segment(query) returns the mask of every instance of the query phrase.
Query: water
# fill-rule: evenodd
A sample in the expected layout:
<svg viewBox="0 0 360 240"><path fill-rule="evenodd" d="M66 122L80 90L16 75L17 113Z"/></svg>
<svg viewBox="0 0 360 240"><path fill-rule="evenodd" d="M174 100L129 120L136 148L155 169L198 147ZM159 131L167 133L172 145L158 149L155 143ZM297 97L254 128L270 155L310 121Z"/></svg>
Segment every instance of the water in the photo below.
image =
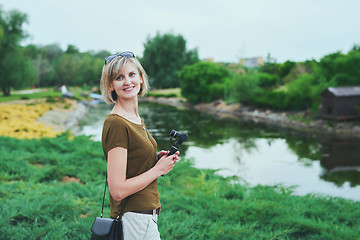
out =
<svg viewBox="0 0 360 240"><path fill-rule="evenodd" d="M252 186L257 184L266 185L281 185L287 187L294 187L294 194L303 195L311 193L351 199L360 201L360 142L318 138L314 136L299 135L299 133L273 129L252 123L233 120L225 120L215 119L208 115L188 110L180 110L176 108L162 105L140 103L139 111L146 124L149 131L156 139L158 143L158 149L170 149L169 133L173 129L182 132L186 132L189 136L189 140L180 147L181 157L192 159L195 167L200 168L218 169L217 173L226 176L237 175L244 182ZM104 119L111 110L110 106L100 105L94 109L90 109L89 114L81 123L79 133L92 136L94 141L101 141L101 132Z"/></svg>

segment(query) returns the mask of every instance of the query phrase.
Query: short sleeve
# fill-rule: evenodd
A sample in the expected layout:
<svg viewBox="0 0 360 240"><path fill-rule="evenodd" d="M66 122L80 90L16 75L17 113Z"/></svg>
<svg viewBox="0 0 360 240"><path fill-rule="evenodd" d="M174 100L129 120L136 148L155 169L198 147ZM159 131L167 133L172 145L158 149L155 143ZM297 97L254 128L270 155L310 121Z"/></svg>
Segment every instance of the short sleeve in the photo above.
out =
<svg viewBox="0 0 360 240"><path fill-rule="evenodd" d="M107 152L116 147L122 147L128 149L129 141L128 131L127 124L120 118L115 117L111 116L108 116L105 120L103 128L102 139L102 143L105 156L107 159Z"/></svg>

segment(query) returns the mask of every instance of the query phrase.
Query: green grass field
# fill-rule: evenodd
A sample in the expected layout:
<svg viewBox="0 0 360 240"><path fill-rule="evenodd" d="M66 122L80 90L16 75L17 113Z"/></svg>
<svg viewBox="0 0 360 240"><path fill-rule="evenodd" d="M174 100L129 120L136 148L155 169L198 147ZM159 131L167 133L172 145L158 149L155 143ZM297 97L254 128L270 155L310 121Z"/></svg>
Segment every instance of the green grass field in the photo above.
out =
<svg viewBox="0 0 360 240"><path fill-rule="evenodd" d="M159 226L162 239L326 239L360 239L360 203L342 199L308 195L300 197L291 194L291 189L274 186L261 186L251 187L239 184L236 178L224 178L214 174L214 170L200 170L192 167L191 161L182 159L171 173L159 179L159 188L161 196L162 210L159 220ZM0 223L0 239L12 240L27 239L90 239L90 228L95 216L100 216L101 202L106 167L100 143L91 141L88 137L80 136L74 138L66 133L54 138L44 138L36 140L22 140L0 136L0 198L1 202ZM109 205L106 199L105 216L109 216ZM66 179L76 180L67 183Z"/></svg>
<svg viewBox="0 0 360 240"><path fill-rule="evenodd" d="M3 95L0 95L0 103L3 102L8 102L18 100L22 100L37 99L46 98L61 97L61 92L60 92L53 90L47 89L43 89L43 91L28 94L22 93L14 93L9 96L4 97Z"/></svg>

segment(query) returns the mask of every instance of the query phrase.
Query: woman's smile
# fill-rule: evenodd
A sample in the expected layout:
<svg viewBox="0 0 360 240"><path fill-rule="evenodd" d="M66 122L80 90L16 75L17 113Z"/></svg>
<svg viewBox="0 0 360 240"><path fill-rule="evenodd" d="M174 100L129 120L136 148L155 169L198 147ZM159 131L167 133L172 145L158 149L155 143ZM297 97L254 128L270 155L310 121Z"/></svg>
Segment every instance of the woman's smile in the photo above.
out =
<svg viewBox="0 0 360 240"><path fill-rule="evenodd" d="M122 90L126 91L130 91L134 89L135 87L136 86L132 86L125 88Z"/></svg>

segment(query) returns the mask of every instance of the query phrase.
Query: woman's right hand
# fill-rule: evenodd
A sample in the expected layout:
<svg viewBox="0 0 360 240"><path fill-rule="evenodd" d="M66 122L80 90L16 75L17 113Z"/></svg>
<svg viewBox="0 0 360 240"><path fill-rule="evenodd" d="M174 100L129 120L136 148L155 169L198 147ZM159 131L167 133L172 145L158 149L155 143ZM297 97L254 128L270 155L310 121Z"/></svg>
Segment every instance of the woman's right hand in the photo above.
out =
<svg viewBox="0 0 360 240"><path fill-rule="evenodd" d="M170 156L169 156L166 154L163 155L156 164L155 166L158 170L160 173L160 175L164 175L171 171L175 165L175 164L179 159L178 154L179 156L179 152L176 152L176 153Z"/></svg>

